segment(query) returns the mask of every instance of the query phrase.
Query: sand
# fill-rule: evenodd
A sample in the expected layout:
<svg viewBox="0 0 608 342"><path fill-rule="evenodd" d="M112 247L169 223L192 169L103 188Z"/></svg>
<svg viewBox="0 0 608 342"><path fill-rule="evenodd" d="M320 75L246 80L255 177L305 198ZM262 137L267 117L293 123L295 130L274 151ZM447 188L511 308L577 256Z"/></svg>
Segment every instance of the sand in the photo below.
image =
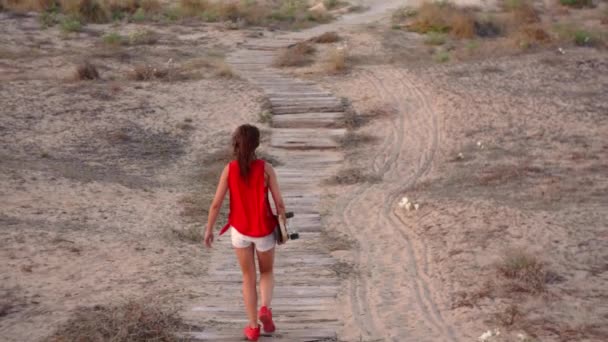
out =
<svg viewBox="0 0 608 342"><path fill-rule="evenodd" d="M346 15L341 21L295 35L303 37L333 29L346 37L354 67L345 74L325 76L317 66L294 71L299 76L313 80L336 95L348 98L364 124L355 131L364 141L346 149L345 169L356 169L371 177L357 184L325 186L324 221L334 257L341 262L342 290L335 307L344 324L337 337L342 341L472 341L489 329L500 328L501 336L493 340L514 341L519 333L545 341L602 341L608 334L604 323L608 314L606 296L608 176L607 68L605 50L569 47L564 55L551 50L481 61L456 62L445 65L411 62L422 58L420 38L409 34L391 36L386 11L402 4L398 1L368 1L369 12ZM208 77L180 82L128 82L118 76L129 64L116 63L108 67L117 80L89 83L64 81L74 67L60 56L71 48L81 52L91 38L83 35L73 47L58 38L48 54L61 48L58 57L34 57L1 63L2 138L0 183L3 225L0 251L4 310L0 323L0 335L9 342L44 338L76 308L147 295L159 296L166 305L183 306L215 290L204 282L206 262L211 256L200 244L178 239L171 229L184 230L201 224L183 215L185 197L197 195L205 165L224 145L229 132L240 122L255 122L261 109L260 92L243 81ZM519 290L496 269L506 251L522 248L542 261L547 272L545 288L540 294ZM187 28L176 39L175 28L155 28L164 38L159 45L170 51L175 38L186 56L196 56L209 46L230 50L247 39L246 32L209 29L202 34ZM405 211L397 205L404 195L421 206L418 211ZM30 36L25 24L3 37ZM30 38L36 53L47 53L43 43ZM5 22L29 23L24 19L1 18ZM25 55L21 46L16 38L12 46ZM167 53L153 58L166 63Z"/></svg>

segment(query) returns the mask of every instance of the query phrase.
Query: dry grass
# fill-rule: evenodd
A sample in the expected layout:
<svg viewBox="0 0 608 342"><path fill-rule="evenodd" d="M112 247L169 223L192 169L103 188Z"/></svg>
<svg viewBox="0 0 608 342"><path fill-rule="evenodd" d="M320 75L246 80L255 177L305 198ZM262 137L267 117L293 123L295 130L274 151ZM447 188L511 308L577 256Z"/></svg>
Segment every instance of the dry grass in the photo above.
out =
<svg viewBox="0 0 608 342"><path fill-rule="evenodd" d="M152 45L158 42L159 38L159 34L152 30L147 29L145 30L138 30L134 32L129 35L128 41L130 45Z"/></svg>
<svg viewBox="0 0 608 342"><path fill-rule="evenodd" d="M40 11L46 11L52 8L56 5L56 0L0 0L0 9L4 9L11 10L17 12Z"/></svg>
<svg viewBox="0 0 608 342"><path fill-rule="evenodd" d="M510 20L512 21L511 25L531 24L540 22L540 16L538 12L530 0L509 0L504 2L504 9L511 14Z"/></svg>
<svg viewBox="0 0 608 342"><path fill-rule="evenodd" d="M514 31L510 36L511 41L514 43L515 47L526 49L535 46L547 44L553 41L551 34L547 32L545 28L538 24L530 24L526 25L521 25L518 30Z"/></svg>
<svg viewBox="0 0 608 342"><path fill-rule="evenodd" d="M129 74L128 78L135 81L149 81L157 79L166 79L170 77L170 72L168 68L160 67L147 64L141 64L136 66L135 66Z"/></svg>
<svg viewBox="0 0 608 342"><path fill-rule="evenodd" d="M329 74L336 74L341 73L347 70L347 58L346 49L342 48L335 48L330 50L324 67L324 71Z"/></svg>
<svg viewBox="0 0 608 342"><path fill-rule="evenodd" d="M322 44L333 43L337 42L341 40L340 36L335 32L331 31L333 32L327 32L315 37L311 38L309 42Z"/></svg>
<svg viewBox="0 0 608 342"><path fill-rule="evenodd" d="M496 266L499 273L507 280L506 287L513 292L539 293L545 291L545 287L547 278L547 272L545 268L545 264L532 254L522 249L512 249L505 252L500 263Z"/></svg>
<svg viewBox="0 0 608 342"><path fill-rule="evenodd" d="M486 186L493 186L505 184L514 181L542 173L542 169L528 165L530 162L524 161L516 164L500 164L489 167L482 170L480 172L477 176L477 181L479 185Z"/></svg>
<svg viewBox="0 0 608 342"><path fill-rule="evenodd" d="M303 66L308 64L312 62L312 56L316 50L310 43L306 42L301 42L287 48L282 51L273 61L273 65L277 67L288 67Z"/></svg>
<svg viewBox="0 0 608 342"><path fill-rule="evenodd" d="M120 342L155 341L170 342L182 340L174 334L184 326L176 311L162 309L159 304L153 302L141 300L128 302L122 305L114 306L98 306L78 310L70 320L60 326L46 341L53 342L81 341L94 342L103 342L107 341Z"/></svg>
<svg viewBox="0 0 608 342"><path fill-rule="evenodd" d="M111 18L111 14L103 2L96 0L60 0L61 9L65 13L88 22L99 23L103 23L108 22Z"/></svg>
<svg viewBox="0 0 608 342"><path fill-rule="evenodd" d="M369 182L370 183L375 183L381 180L377 175L374 175L365 173L360 169L350 168L340 170L337 174L331 177L327 182L327 184L336 185L350 185Z"/></svg>
<svg viewBox="0 0 608 342"><path fill-rule="evenodd" d="M100 77L99 73L96 67L88 61L84 61L83 63L79 64L76 68L74 75L74 79L79 81L86 80L92 80L99 79Z"/></svg>
<svg viewBox="0 0 608 342"><path fill-rule="evenodd" d="M472 38L475 34L475 22L472 10L465 8L459 7L449 3L427 2L421 5L417 10L410 12L399 11L399 15L394 15L393 19L403 18L406 22L405 26L410 30L421 33L433 32L444 33L449 33L455 37L460 38Z"/></svg>
<svg viewBox="0 0 608 342"><path fill-rule="evenodd" d="M196 73L202 71L211 72L212 76L217 77L228 78L228 79L237 77L236 75L231 67L223 60L219 58L215 57L200 57L187 61L181 65L180 70L185 73Z"/></svg>

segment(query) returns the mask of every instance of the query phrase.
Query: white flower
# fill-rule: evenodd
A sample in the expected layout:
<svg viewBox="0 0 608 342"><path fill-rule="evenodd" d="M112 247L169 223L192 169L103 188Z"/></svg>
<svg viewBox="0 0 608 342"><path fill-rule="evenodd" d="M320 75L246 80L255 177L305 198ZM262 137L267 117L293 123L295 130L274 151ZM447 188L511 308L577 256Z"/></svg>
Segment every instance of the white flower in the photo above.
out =
<svg viewBox="0 0 608 342"><path fill-rule="evenodd" d="M517 336L517 338L521 340L525 340L526 339L526 335L522 333L518 333Z"/></svg>
<svg viewBox="0 0 608 342"><path fill-rule="evenodd" d="M458 159L464 159L464 157L463 153L459 153L458 155Z"/></svg>
<svg viewBox="0 0 608 342"><path fill-rule="evenodd" d="M482 142L481 141L477 141L477 146L480 147L482 146Z"/></svg>
<svg viewBox="0 0 608 342"><path fill-rule="evenodd" d="M411 210L411 205L413 205L409 202L408 201L405 205L406 210L409 211Z"/></svg>
<svg viewBox="0 0 608 342"><path fill-rule="evenodd" d="M414 209L417 211L419 208L419 204L417 203L415 204L414 205Z"/></svg>

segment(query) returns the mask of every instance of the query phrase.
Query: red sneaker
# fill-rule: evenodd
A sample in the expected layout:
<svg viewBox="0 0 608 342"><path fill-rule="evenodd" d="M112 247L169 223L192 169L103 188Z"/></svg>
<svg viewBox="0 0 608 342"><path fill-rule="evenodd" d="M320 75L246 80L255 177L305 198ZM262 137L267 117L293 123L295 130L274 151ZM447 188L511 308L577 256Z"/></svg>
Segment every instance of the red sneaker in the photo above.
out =
<svg viewBox="0 0 608 342"><path fill-rule="evenodd" d="M244 330L244 334L248 341L256 341L259 339L260 335L260 328L259 324L257 328L252 328L249 326L245 327Z"/></svg>
<svg viewBox="0 0 608 342"><path fill-rule="evenodd" d="M265 333L270 333L274 332L276 328L272 319L272 311L265 306L262 306L259 311L259 315L258 313L259 318L263 325L263 329Z"/></svg>

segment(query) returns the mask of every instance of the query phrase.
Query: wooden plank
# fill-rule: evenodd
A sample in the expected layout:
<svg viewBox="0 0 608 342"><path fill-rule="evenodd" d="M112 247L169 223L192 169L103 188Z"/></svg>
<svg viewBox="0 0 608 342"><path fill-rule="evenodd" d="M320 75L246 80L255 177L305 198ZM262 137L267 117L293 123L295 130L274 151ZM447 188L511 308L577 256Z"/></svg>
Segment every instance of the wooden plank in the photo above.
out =
<svg viewBox="0 0 608 342"><path fill-rule="evenodd" d="M325 128L342 126L344 124L345 112L325 112L323 113L309 113L289 114L277 115L272 117L272 126L279 128Z"/></svg>

